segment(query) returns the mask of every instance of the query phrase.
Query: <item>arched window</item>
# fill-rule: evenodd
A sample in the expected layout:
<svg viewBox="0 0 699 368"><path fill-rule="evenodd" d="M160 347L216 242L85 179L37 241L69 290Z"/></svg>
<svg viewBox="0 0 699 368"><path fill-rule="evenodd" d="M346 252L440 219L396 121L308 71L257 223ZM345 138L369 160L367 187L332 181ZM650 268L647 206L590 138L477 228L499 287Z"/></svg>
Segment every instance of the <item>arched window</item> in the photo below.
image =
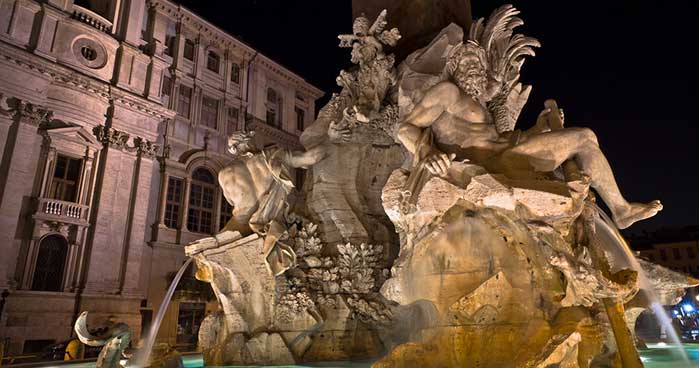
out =
<svg viewBox="0 0 699 368"><path fill-rule="evenodd" d="M49 235L40 241L38 254L32 284L32 290L45 291L61 291L61 287L62 283L68 249L68 244L64 237L59 235Z"/></svg>
<svg viewBox="0 0 699 368"><path fill-rule="evenodd" d="M212 233L212 221L214 213L214 202L216 187L214 176L210 171L204 168L199 168L193 171L190 191L188 217L187 218L187 227L189 231L208 234Z"/></svg>

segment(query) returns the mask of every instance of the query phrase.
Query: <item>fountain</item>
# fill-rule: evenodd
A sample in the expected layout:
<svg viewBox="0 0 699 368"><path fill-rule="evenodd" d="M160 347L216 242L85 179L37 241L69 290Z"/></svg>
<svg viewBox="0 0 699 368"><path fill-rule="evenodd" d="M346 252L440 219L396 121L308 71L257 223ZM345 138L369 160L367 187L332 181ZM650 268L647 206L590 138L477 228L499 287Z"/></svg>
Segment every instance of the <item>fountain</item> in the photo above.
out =
<svg viewBox="0 0 699 368"><path fill-rule="evenodd" d="M197 279L210 283L220 305L220 313L208 315L200 327L199 342L206 365L280 365L363 362L374 367L569 367L644 366L627 324L635 320L626 309L643 292L654 308L660 306L656 288L617 231L654 215L663 208L660 202L629 203L621 194L595 134L588 129L564 127L564 116L554 100L547 101L533 128L523 131L515 127L532 87L520 83L520 68L541 44L535 39L514 32L523 23L514 7L506 4L465 30L453 23L447 26L426 46L409 52L401 62L385 50L400 46L401 31L389 27L386 10L373 21L363 15L354 20L352 34L340 35L340 47L351 48L352 69L340 71L337 81L342 91L335 94L302 135L303 153L276 147L256 148L251 131L235 132L227 143L234 160L218 175L223 194L233 208L232 219L220 233L188 245L185 251L190 260L180 269L132 366L145 367L161 320L174 288L189 262L197 263ZM294 188L291 171L310 168L310 178L304 188ZM594 205L597 195L611 209L613 221ZM305 202L293 203L293 190L305 190ZM674 291L692 283L688 280L671 285Z"/></svg>
<svg viewBox="0 0 699 368"><path fill-rule="evenodd" d="M176 274L166 293L155 319L149 327L144 339L141 347L129 362L129 366L139 368L148 366L148 362L156 339L159 328L165 315L165 313L177 286L187 268L193 260L190 258L185 261Z"/></svg>

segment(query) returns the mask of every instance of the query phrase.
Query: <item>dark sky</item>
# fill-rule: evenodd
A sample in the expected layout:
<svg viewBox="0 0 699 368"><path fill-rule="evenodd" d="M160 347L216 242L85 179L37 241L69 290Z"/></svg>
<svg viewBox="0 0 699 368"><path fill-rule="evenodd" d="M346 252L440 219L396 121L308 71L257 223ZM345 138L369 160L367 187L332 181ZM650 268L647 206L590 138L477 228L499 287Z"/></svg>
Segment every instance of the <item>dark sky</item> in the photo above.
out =
<svg viewBox="0 0 699 368"><path fill-rule="evenodd" d="M555 98L565 110L568 126L586 126L597 132L602 149L606 153L625 196L632 201L661 200L666 208L659 215L632 227L632 232L699 224L699 122L695 114L699 106L696 75L699 64L695 55L698 42L699 1L688 0L524 1L498 1L472 0L474 17L486 16L499 5L510 2L521 10L525 25L518 31L539 39L543 46L536 57L525 62L522 81L533 85L534 90L519 126L526 127L534 120L547 98ZM340 69L348 66L349 51L337 47L337 34L351 32L351 0L257 0L209 1L181 0L180 3L286 66L328 93L336 91L335 78Z"/></svg>

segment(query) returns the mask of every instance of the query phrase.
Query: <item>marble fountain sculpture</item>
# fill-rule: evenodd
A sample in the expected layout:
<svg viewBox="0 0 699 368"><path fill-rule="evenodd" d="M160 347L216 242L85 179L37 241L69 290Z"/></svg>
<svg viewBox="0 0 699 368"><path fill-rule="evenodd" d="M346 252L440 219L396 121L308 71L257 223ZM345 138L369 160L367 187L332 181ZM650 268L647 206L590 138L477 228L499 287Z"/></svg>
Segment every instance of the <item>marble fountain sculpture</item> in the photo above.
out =
<svg viewBox="0 0 699 368"><path fill-rule="evenodd" d="M467 33L454 23L447 27L427 46L413 52L399 66L386 50L400 42L400 31L386 28L386 11L373 22L362 16L354 21L352 34L339 36L341 47L351 48L352 69L341 71L337 81L342 90L334 95L300 139L307 151L295 152L280 148L257 149L252 141L253 132L237 132L230 137L229 150L236 160L218 175L226 199L233 207L233 217L221 233L188 245L185 252L198 266L197 278L211 284L220 304L220 313L209 315L200 326L199 341L207 365L283 365L324 361L373 361L373 367L642 367L628 327L651 301L639 297L638 263L615 231L652 216L662 209L660 202L630 203L622 195L594 133L586 128L565 127L563 112L549 99L532 129L519 130L516 124L532 88L520 83L520 68L540 45L536 39L513 33L523 23L514 7L507 5L495 10L487 20L479 19ZM684 276L667 271L674 283L648 283L652 289L670 289L669 296L692 283ZM309 168L305 188L295 188L288 172L295 168ZM612 212L608 221L595 204L596 194ZM305 193L304 202L292 203L294 189Z"/></svg>

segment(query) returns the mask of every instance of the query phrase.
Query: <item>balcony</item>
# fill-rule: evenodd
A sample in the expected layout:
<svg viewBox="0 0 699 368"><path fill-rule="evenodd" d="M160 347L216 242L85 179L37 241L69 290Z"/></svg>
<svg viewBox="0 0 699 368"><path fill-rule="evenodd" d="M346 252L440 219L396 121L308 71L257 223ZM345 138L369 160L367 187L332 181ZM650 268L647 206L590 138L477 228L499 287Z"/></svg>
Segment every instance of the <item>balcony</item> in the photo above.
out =
<svg viewBox="0 0 699 368"><path fill-rule="evenodd" d="M88 9L81 7L77 5L73 5L73 11L72 18L84 23L103 32L108 33L112 33L112 23L103 17L92 11Z"/></svg>
<svg viewBox="0 0 699 368"><path fill-rule="evenodd" d="M76 203L47 198L39 198L38 201L39 201L37 211L33 217L37 219L62 222L84 226L87 226L88 220L89 206L78 204Z"/></svg>

